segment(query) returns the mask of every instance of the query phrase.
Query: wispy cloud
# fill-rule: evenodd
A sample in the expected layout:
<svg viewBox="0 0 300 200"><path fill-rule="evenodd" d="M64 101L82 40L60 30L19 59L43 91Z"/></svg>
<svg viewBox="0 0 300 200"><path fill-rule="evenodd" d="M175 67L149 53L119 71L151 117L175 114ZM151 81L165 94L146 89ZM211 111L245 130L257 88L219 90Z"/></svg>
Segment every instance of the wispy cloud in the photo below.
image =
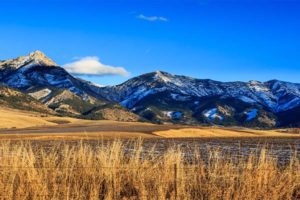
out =
<svg viewBox="0 0 300 200"><path fill-rule="evenodd" d="M129 73L125 68L121 67L117 67L103 64L98 57L94 57L88 56L90 57L84 57L77 60L73 62L63 65L64 68L70 73L80 75L95 75L99 76L108 75L112 75L129 76Z"/></svg>
<svg viewBox="0 0 300 200"><path fill-rule="evenodd" d="M168 20L167 18L160 16L146 16L142 14L141 14L136 17L139 19L153 22L156 21L160 21L167 22Z"/></svg>

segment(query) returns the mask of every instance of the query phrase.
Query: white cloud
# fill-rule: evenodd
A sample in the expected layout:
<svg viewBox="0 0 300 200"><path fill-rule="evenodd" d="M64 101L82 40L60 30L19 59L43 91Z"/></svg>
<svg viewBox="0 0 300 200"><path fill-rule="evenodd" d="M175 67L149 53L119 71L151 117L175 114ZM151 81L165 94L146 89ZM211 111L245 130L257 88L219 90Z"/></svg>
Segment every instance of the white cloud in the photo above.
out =
<svg viewBox="0 0 300 200"><path fill-rule="evenodd" d="M129 73L125 68L121 67L116 67L108 65L101 63L99 58L97 57L83 57L74 62L68 63L62 66L70 73L80 75L95 75L99 76L106 75L112 75L129 76Z"/></svg>
<svg viewBox="0 0 300 200"><path fill-rule="evenodd" d="M156 21L160 21L167 22L168 20L167 18L160 16L146 16L142 14L141 14L136 17L139 19L140 19L153 22Z"/></svg>

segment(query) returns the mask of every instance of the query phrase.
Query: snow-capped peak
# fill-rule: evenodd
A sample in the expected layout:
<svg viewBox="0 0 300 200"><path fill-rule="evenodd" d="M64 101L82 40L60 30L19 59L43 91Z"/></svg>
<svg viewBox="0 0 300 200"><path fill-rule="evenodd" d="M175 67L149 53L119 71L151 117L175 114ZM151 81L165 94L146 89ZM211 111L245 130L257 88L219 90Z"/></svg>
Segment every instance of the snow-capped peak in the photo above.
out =
<svg viewBox="0 0 300 200"><path fill-rule="evenodd" d="M28 55L31 57L45 57L45 54L39 50L37 50L32 52Z"/></svg>
<svg viewBox="0 0 300 200"><path fill-rule="evenodd" d="M36 51L35 51L29 54L29 59L39 64L49 66L59 66L49 58L42 52L38 50Z"/></svg>
<svg viewBox="0 0 300 200"><path fill-rule="evenodd" d="M0 68L8 67L14 69L18 69L25 66L30 66L30 67L39 65L42 66L59 66L49 58L43 53L40 51L35 51L26 56L22 56L17 58L4 61L1 61L0 64Z"/></svg>

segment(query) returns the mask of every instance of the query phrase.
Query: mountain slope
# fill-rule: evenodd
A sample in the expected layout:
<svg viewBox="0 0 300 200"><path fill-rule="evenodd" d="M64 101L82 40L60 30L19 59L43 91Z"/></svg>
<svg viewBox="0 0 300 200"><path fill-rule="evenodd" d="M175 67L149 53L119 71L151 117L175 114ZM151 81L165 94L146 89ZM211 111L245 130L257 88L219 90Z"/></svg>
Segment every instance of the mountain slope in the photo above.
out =
<svg viewBox="0 0 300 200"><path fill-rule="evenodd" d="M33 98L29 95L23 93L17 90L1 85L0 86L0 107L8 107L16 109L40 112L46 114L55 114L55 112L50 109L46 106L37 100Z"/></svg>
<svg viewBox="0 0 300 200"><path fill-rule="evenodd" d="M300 104L300 84L289 83L275 80L263 83L258 81L242 82L221 82L210 80L206 80L196 79L184 76L172 75L168 73L159 71L157 72L149 73L132 79L120 85L103 88L99 88L97 92L109 99L120 102L125 106L129 108L133 107L138 101L146 96L156 93L166 91L172 92L174 101L187 96L201 97L216 96L220 96L220 98L226 98L231 97L239 99L247 103L258 104L266 107L274 112L278 112L287 110L296 107Z"/></svg>
<svg viewBox="0 0 300 200"><path fill-rule="evenodd" d="M139 117L118 105L118 103L108 101L100 95L91 89L96 86L90 82L75 78L64 69L60 67L40 51L31 52L28 56L23 56L18 58L5 61L0 61L0 83L1 83L9 87L18 89L24 93L23 95L28 94L33 102L37 102L42 103L54 111L59 115L63 115L81 118L108 119L113 119L125 121L127 119L131 121L139 120ZM118 116L121 112L122 117ZM123 117L127 115L130 117Z"/></svg>
<svg viewBox="0 0 300 200"><path fill-rule="evenodd" d="M281 126L288 127L300 127L300 106L296 107L296 108L281 112L280 111L277 115Z"/></svg>
<svg viewBox="0 0 300 200"><path fill-rule="evenodd" d="M35 92L41 88L47 88L66 89L79 96L86 98L90 96L100 99L104 99L96 93L92 91L89 87L89 82L83 81L76 78L71 75L64 69L60 67L55 63L44 55L41 51L36 51L25 56L10 60L0 62L0 82L10 87L19 89L25 92Z"/></svg>
<svg viewBox="0 0 300 200"><path fill-rule="evenodd" d="M214 123L226 125L265 126L267 127L280 126L280 120L277 119L277 113L284 112L295 108L300 105L300 84L296 84L274 80L266 82L251 81L249 82L223 82L208 80L195 79L190 77L173 75L165 72L158 71L139 76L131 79L120 85L101 88L95 88L94 91L112 101L118 102L125 107L142 116L151 121L162 123L166 122L179 123Z"/></svg>

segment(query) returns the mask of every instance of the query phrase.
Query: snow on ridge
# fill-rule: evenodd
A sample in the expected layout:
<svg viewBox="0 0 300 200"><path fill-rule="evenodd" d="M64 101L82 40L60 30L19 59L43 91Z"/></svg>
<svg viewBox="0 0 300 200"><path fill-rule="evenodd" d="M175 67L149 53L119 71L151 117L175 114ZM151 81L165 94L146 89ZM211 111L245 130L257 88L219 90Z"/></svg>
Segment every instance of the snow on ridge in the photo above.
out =
<svg viewBox="0 0 300 200"><path fill-rule="evenodd" d="M262 83L258 81L249 81L248 86L248 87L256 92L268 92L270 91L268 87Z"/></svg>
<svg viewBox="0 0 300 200"><path fill-rule="evenodd" d="M169 75L169 76L164 74L164 73L160 71L156 71L155 74L154 79L157 80L162 80L163 82L168 84L169 83L173 84L180 87L184 85L180 79L181 78L177 78L176 76Z"/></svg>
<svg viewBox="0 0 300 200"><path fill-rule="evenodd" d="M155 79L160 79L164 81L166 83L172 82L171 79L164 75L161 71L157 71L155 74Z"/></svg>
<svg viewBox="0 0 300 200"><path fill-rule="evenodd" d="M284 97L288 94L300 97L300 86L292 83L289 84L281 82L275 83L270 85L271 82L261 82L257 81L241 82L221 82L204 79L199 79L183 76L173 75L166 72L157 71L150 74L152 79L149 80L149 76L144 76L142 75L117 86L113 87L113 93L109 92L109 88L104 94L108 95L110 99L113 99L119 102L128 101L125 103L129 105L128 100L133 99L132 95L136 95L136 91L139 91L141 99L148 95L148 90L151 90L151 94L153 94L164 91L168 91L171 93L170 98L176 101L186 101L192 97L210 97L218 96L222 99L229 98L234 98L239 99L244 102L250 104L264 105L265 106L274 112L277 112L276 108L285 101ZM274 84L279 88L274 89ZM285 109L289 109L289 107L285 105ZM146 88L140 91L141 87ZM284 90L283 94L280 90ZM145 92L145 95L140 93Z"/></svg>
<svg viewBox="0 0 300 200"><path fill-rule="evenodd" d="M272 88L273 85L267 85L269 84L256 81L244 82L228 82L226 83L209 80L194 79L183 76L178 76L159 71L154 73L152 82L146 79L134 79L135 81L115 87L116 94L114 99L118 98L120 103L126 99L132 99L131 95L136 91L140 90L140 87L144 87L143 92L147 92L144 96L148 95L147 90L151 90L151 94L152 94L167 90L172 92L170 98L179 101L186 101L192 96L199 97L220 96L220 98L236 98L246 103L263 105L276 112L278 107L283 107L279 105L283 102L281 100L288 91L290 94L295 95L300 97L299 87L292 84L280 84L282 85L286 85L285 87L281 86L275 92ZM162 88L162 85L157 86L153 80L165 83ZM291 109L287 106L284 106L284 109ZM125 91L131 91L129 92L123 92ZM141 93L139 96L143 96ZM281 92L282 89L284 93ZM294 105L295 103L290 104Z"/></svg>
<svg viewBox="0 0 300 200"><path fill-rule="evenodd" d="M90 82L91 85L102 88L107 87L106 85L103 85L92 82Z"/></svg>

